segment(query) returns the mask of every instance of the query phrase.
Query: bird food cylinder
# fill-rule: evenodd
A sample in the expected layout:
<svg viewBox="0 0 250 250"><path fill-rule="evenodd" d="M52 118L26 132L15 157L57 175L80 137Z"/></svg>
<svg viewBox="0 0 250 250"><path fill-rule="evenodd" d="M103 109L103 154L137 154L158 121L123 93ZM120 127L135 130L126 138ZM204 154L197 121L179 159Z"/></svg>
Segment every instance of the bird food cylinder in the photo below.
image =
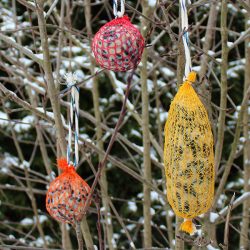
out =
<svg viewBox="0 0 250 250"><path fill-rule="evenodd" d="M192 218L204 213L209 209L212 203L214 192L214 164L213 137L207 113L205 108L191 85L195 80L196 73L191 72L188 77L187 81L180 87L174 99L171 104L167 121L165 127L164 161L167 186L167 197L170 204L176 215L185 219L180 229L191 234L196 230L192 222Z"/></svg>

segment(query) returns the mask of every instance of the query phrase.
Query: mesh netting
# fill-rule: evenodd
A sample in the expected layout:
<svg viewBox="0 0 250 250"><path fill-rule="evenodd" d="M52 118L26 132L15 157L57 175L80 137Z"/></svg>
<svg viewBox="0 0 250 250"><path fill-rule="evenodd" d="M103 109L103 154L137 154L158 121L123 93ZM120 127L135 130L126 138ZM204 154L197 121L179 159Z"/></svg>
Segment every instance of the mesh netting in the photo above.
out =
<svg viewBox="0 0 250 250"><path fill-rule="evenodd" d="M195 81L189 78L180 88L171 104L167 121L165 127L164 163L165 167L167 183L167 194L168 200L176 215L188 219L193 218L207 211L211 205L213 199L214 189L214 164L213 141L213 137L207 113L204 107L193 88L190 81ZM192 71L193 77L194 79L196 74Z"/></svg>
<svg viewBox="0 0 250 250"><path fill-rule="evenodd" d="M128 17L124 16L125 17L115 19L104 25L100 29L96 34L93 40L92 45L92 49L96 60L99 65L104 68L114 71L125 71L136 68L139 63L140 62L144 47L144 40L141 34L137 28L133 25L131 23Z"/></svg>
<svg viewBox="0 0 250 250"><path fill-rule="evenodd" d="M66 159L58 160L58 167L62 169L63 173L59 175L56 179L52 181L46 195L46 206L47 210L52 217L59 221L66 223L75 224L75 221L81 221L83 214L83 210L90 188L88 184L77 174L74 167L68 165Z"/></svg>

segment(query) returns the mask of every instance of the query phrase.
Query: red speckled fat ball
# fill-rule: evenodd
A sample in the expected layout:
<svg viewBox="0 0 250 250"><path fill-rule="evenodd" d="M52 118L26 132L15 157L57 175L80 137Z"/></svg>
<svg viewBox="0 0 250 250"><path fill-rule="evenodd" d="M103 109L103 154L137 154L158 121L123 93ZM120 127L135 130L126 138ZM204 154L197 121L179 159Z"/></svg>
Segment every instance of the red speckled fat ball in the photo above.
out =
<svg viewBox="0 0 250 250"><path fill-rule="evenodd" d="M57 162L59 168L62 169L63 173L59 175L56 179L52 181L46 195L46 208L50 215L55 219L61 222L65 223L69 223L75 226L75 221L80 222L83 216L83 211L87 197L90 191L90 187L76 172L74 166L68 165L66 159L59 159Z"/></svg>
<svg viewBox="0 0 250 250"><path fill-rule="evenodd" d="M104 68L114 71L118 72L127 71L136 68L140 61L143 51L145 44L144 40L139 30L132 24L127 16L115 19L102 26L95 36L92 43L92 49L96 60L99 65Z"/></svg>

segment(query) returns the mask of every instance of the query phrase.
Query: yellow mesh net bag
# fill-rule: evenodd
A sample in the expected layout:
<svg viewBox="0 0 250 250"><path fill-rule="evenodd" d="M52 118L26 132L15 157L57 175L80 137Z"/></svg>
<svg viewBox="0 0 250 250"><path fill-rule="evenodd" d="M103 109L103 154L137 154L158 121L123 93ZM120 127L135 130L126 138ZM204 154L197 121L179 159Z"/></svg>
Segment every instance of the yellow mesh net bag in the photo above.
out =
<svg viewBox="0 0 250 250"><path fill-rule="evenodd" d="M179 89L170 107L169 114L165 127L164 161L167 185L167 195L169 203L177 216L184 218L184 221L179 229L192 235L196 230L195 226L192 222L192 218L204 213L210 208L213 199L214 191L214 164L213 141L213 137L207 113L205 108L191 85L195 80L196 76L196 72L191 72L187 79Z"/></svg>

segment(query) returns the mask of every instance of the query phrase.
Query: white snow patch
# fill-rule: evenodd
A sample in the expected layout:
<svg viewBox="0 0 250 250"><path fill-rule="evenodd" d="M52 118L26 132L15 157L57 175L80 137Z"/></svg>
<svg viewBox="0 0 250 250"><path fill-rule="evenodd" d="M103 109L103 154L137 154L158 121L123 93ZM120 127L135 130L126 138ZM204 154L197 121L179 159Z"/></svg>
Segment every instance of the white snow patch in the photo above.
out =
<svg viewBox="0 0 250 250"><path fill-rule="evenodd" d="M85 80L84 79L85 75L83 71L79 69L78 68L75 72L76 75L79 81Z"/></svg>
<svg viewBox="0 0 250 250"><path fill-rule="evenodd" d="M196 71L194 72L199 72L201 68L201 66L195 66L191 68L193 69L192 70Z"/></svg>
<svg viewBox="0 0 250 250"><path fill-rule="evenodd" d="M160 120L161 122L165 122L167 120L168 116L168 112L161 112L160 115Z"/></svg>
<svg viewBox="0 0 250 250"><path fill-rule="evenodd" d="M30 168L30 163L24 160L20 165L20 168L24 169L25 168Z"/></svg>
<svg viewBox="0 0 250 250"><path fill-rule="evenodd" d="M24 78L24 83L26 83L30 85L32 89L33 88L36 90L41 91L39 92L43 94L44 92L45 94L45 89L37 84L36 82L30 82L29 80L25 79Z"/></svg>
<svg viewBox="0 0 250 250"><path fill-rule="evenodd" d="M22 64L26 67L29 67L33 62L33 61L27 58L21 58L19 59Z"/></svg>
<svg viewBox="0 0 250 250"><path fill-rule="evenodd" d="M44 215L39 215L39 222L42 223L43 223L48 220L48 217Z"/></svg>
<svg viewBox="0 0 250 250"><path fill-rule="evenodd" d="M40 237L39 236L36 240L30 243L31 246L42 247L44 244L44 242L42 238ZM50 242L49 243L53 242L53 240L50 236L46 235L45 238L46 242Z"/></svg>
<svg viewBox="0 0 250 250"><path fill-rule="evenodd" d="M64 67L69 68L70 67L75 68L76 66L76 62L74 61L68 61L70 60L66 61L68 60L63 60L62 63Z"/></svg>
<svg viewBox="0 0 250 250"><path fill-rule="evenodd" d="M105 212L105 207L101 207L100 210L100 212Z"/></svg>
<svg viewBox="0 0 250 250"><path fill-rule="evenodd" d="M31 218L24 218L24 219L20 221L20 224L24 226L28 226L32 225L36 223L36 219L34 215L33 219ZM48 220L48 217L44 215L39 215L38 217L39 221L41 224Z"/></svg>
<svg viewBox="0 0 250 250"><path fill-rule="evenodd" d="M239 178L235 181L229 182L226 187L228 188L226 189L229 189L237 187L242 187L244 185L244 181L243 178Z"/></svg>
<svg viewBox="0 0 250 250"><path fill-rule="evenodd" d="M133 201L129 201L128 204L128 209L133 212L136 212L138 208L137 207L136 203Z"/></svg>
<svg viewBox="0 0 250 250"><path fill-rule="evenodd" d="M81 65L86 63L87 61L88 63L88 58L84 56L78 56L74 57L74 60L76 63Z"/></svg>
<svg viewBox="0 0 250 250"><path fill-rule="evenodd" d="M43 54L41 53L37 54L35 54L36 57L42 60L43 60Z"/></svg>
<svg viewBox="0 0 250 250"><path fill-rule="evenodd" d="M143 193L140 193L136 196L141 199L143 198Z"/></svg>
<svg viewBox="0 0 250 250"><path fill-rule="evenodd" d="M175 215L172 209L169 209L168 212L168 216L170 217L174 217Z"/></svg>
<svg viewBox="0 0 250 250"><path fill-rule="evenodd" d="M19 161L18 158L7 153L5 153L4 156L2 163L2 165L6 166L4 167L9 167L13 166L17 167L19 165Z"/></svg>
<svg viewBox="0 0 250 250"><path fill-rule="evenodd" d="M9 169L5 167L1 167L0 170L1 173L6 174L9 172Z"/></svg>
<svg viewBox="0 0 250 250"><path fill-rule="evenodd" d="M120 235L116 233L113 234L113 239L118 240L120 237Z"/></svg>
<svg viewBox="0 0 250 250"><path fill-rule="evenodd" d="M175 74L173 71L166 67L162 67L164 68L161 68L162 73L166 76L169 77L173 77Z"/></svg>
<svg viewBox="0 0 250 250"><path fill-rule="evenodd" d="M148 3L150 7L154 7L156 4L157 0L148 0Z"/></svg>
<svg viewBox="0 0 250 250"><path fill-rule="evenodd" d="M231 62L229 63L229 67L230 67L227 71L227 73L228 77L237 78L239 72L244 70L245 66L245 59L239 59L241 60L237 60L233 62Z"/></svg>
<svg viewBox="0 0 250 250"><path fill-rule="evenodd" d="M131 248L135 249L136 248L133 242L130 242L130 244Z"/></svg>
<svg viewBox="0 0 250 250"><path fill-rule="evenodd" d="M20 221L20 224L24 226L29 226L34 224L34 223L33 219L29 218L24 218L24 219Z"/></svg>
<svg viewBox="0 0 250 250"><path fill-rule="evenodd" d="M150 212L151 216L155 215L156 211L155 213L155 209L151 208L150 207Z"/></svg>
<svg viewBox="0 0 250 250"><path fill-rule="evenodd" d="M246 142L246 138L244 137L240 137L239 140L241 143L245 143Z"/></svg>
<svg viewBox="0 0 250 250"><path fill-rule="evenodd" d="M157 80L157 83L159 87L163 87L167 84L166 83L160 80Z"/></svg>
<svg viewBox="0 0 250 250"><path fill-rule="evenodd" d="M109 216L107 219L107 224L110 225L112 224L111 219Z"/></svg>
<svg viewBox="0 0 250 250"><path fill-rule="evenodd" d="M0 126L7 126L9 123L7 114L1 111L0 112Z"/></svg>
<svg viewBox="0 0 250 250"><path fill-rule="evenodd" d="M44 113L46 113L46 115L53 119L54 119L54 113L52 112L50 112L43 109L45 108L41 107L37 107L36 109L41 112Z"/></svg>
<svg viewBox="0 0 250 250"><path fill-rule="evenodd" d="M15 236L11 234L7 237L12 240L15 239Z"/></svg>
<svg viewBox="0 0 250 250"><path fill-rule="evenodd" d="M207 249L210 250L221 250L218 248L213 247L211 244L207 246Z"/></svg>
<svg viewBox="0 0 250 250"><path fill-rule="evenodd" d="M19 238L19 241L24 244L26 243L26 240L23 238Z"/></svg>
<svg viewBox="0 0 250 250"><path fill-rule="evenodd" d="M228 9L232 11L233 13L237 13L238 11L239 10L235 7L234 6L233 4L229 3L228 5Z"/></svg>
<svg viewBox="0 0 250 250"><path fill-rule="evenodd" d="M219 215L216 213L210 212L210 222L213 223L218 219Z"/></svg>
<svg viewBox="0 0 250 250"><path fill-rule="evenodd" d="M157 192L153 191L152 190L150 194L151 198L151 201L159 201L160 200L160 196Z"/></svg>
<svg viewBox="0 0 250 250"><path fill-rule="evenodd" d="M160 225L160 228L166 230L167 230L166 226L164 225Z"/></svg>
<svg viewBox="0 0 250 250"><path fill-rule="evenodd" d="M147 85L148 91L149 93L153 91L154 85L152 80L148 79L147 81Z"/></svg>
<svg viewBox="0 0 250 250"><path fill-rule="evenodd" d="M32 124L34 123L34 116L30 115L25 117L20 121L23 123L17 123L14 127L15 131L18 133L23 132L21 131L26 131L30 129Z"/></svg>
<svg viewBox="0 0 250 250"><path fill-rule="evenodd" d="M136 226L135 224L128 224L130 225L126 225L126 227L129 231L133 230Z"/></svg>
<svg viewBox="0 0 250 250"><path fill-rule="evenodd" d="M208 55L212 56L216 53L214 51L210 50L206 53L208 53Z"/></svg>
<svg viewBox="0 0 250 250"><path fill-rule="evenodd" d="M134 129L131 130L131 135L138 137L142 138L141 137L141 133Z"/></svg>
<svg viewBox="0 0 250 250"><path fill-rule="evenodd" d="M69 47L71 46L66 46L68 47L64 47L62 50L63 52L67 52L72 51L74 53L80 53L82 49L80 47L74 46Z"/></svg>
<svg viewBox="0 0 250 250"><path fill-rule="evenodd" d="M115 240L112 236L111 242L112 240L112 244L114 248L117 248L117 245Z"/></svg>

